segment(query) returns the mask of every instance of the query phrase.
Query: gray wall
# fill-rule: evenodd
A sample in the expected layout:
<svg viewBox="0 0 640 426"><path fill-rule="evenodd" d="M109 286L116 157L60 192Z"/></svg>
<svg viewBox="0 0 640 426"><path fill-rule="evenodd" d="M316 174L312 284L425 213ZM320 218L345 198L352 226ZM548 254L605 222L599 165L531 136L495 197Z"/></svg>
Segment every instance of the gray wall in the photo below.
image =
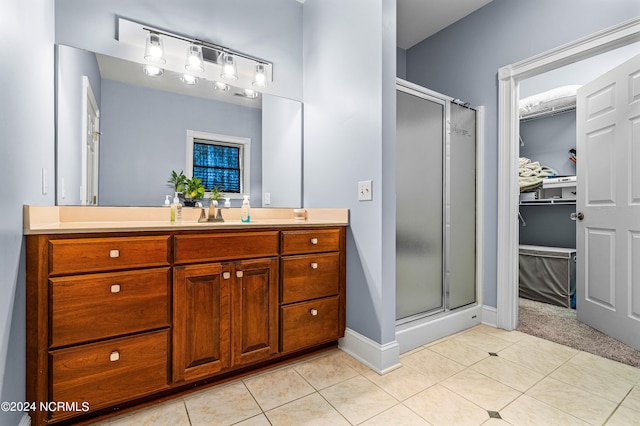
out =
<svg viewBox="0 0 640 426"><path fill-rule="evenodd" d="M145 88L104 79L102 83L100 169L99 205L127 205L150 206L161 206L167 194L172 195L172 189L166 184L172 170L184 170L186 161L186 131L190 130L251 138L251 201L257 205L261 204L261 176L262 172L261 145L261 109L254 108ZM191 173L185 170L186 176Z"/></svg>
<svg viewBox="0 0 640 426"><path fill-rule="evenodd" d="M82 109L83 100L82 91L82 77L87 75L96 101L99 107L101 102L101 78L95 54L82 50L60 45L56 47L57 90L56 147L57 152L56 165L56 179L58 191L56 195L57 205L77 205L81 204L80 191L82 183L81 169L82 157L82 136L83 132L82 121L84 113Z"/></svg>
<svg viewBox="0 0 640 426"><path fill-rule="evenodd" d="M569 159L568 149L576 148L576 115L575 110L556 115L528 121L520 122L520 135L524 144L520 149L520 157L525 157L538 162L542 165L550 167L562 176L576 175L576 164Z"/></svg>
<svg viewBox="0 0 640 426"><path fill-rule="evenodd" d="M417 45L407 51L407 79L428 88L471 103L485 106L485 187L483 193L485 198L484 289L484 304L496 307L497 291L497 154L497 72L499 68L620 23L640 14L640 3L636 0L614 0L610 1L592 0L546 0L528 1L494 0L487 5Z"/></svg>
<svg viewBox="0 0 640 426"><path fill-rule="evenodd" d="M396 65L395 26L395 0L308 0L304 6L304 95L305 109L304 132L304 206L309 207L341 207L350 209L350 224L347 240L347 327L379 343L395 341L395 206L394 202L395 82ZM357 202L357 181L373 180L373 201ZM335 72L335 63L349 72Z"/></svg>
<svg viewBox="0 0 640 426"><path fill-rule="evenodd" d="M53 2L46 0L3 0L0 6L0 91L0 171L2 210L0 214L0 346L0 401L25 401L25 242L23 237L22 210L24 204L53 205L54 201L54 49ZM24 413L0 411L0 425L18 425ZM41 175L44 168L48 183L47 194L42 193Z"/></svg>

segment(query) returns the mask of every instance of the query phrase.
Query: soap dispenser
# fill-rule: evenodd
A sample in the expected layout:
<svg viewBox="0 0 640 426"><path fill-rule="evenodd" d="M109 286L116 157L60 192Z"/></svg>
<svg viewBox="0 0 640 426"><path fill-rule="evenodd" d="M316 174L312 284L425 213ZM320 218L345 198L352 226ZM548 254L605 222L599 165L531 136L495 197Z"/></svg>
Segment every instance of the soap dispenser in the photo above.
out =
<svg viewBox="0 0 640 426"><path fill-rule="evenodd" d="M164 207L170 207L171 201L169 199L169 195L166 195L166 197L164 201Z"/></svg>
<svg viewBox="0 0 640 426"><path fill-rule="evenodd" d="M179 200L178 196L178 192L175 192L173 202L170 207L171 208L170 219L171 222L176 222L176 221L180 222L182 219L182 206Z"/></svg>
<svg viewBox="0 0 640 426"><path fill-rule="evenodd" d="M241 210L241 221L244 222L250 222L250 210L249 195L243 195L243 200Z"/></svg>

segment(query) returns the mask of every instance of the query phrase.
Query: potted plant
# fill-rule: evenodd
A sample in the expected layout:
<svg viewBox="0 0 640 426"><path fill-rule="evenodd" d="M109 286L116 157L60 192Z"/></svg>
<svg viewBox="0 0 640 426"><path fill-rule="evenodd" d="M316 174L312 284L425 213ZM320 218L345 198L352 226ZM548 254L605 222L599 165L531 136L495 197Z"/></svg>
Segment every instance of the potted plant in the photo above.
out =
<svg viewBox="0 0 640 426"><path fill-rule="evenodd" d="M196 202L204 197L205 189L201 178L192 177L188 179L187 178L185 183L183 192L185 201L185 206L194 206Z"/></svg>
<svg viewBox="0 0 640 426"><path fill-rule="evenodd" d="M186 176L183 174L183 170L178 173L173 169L171 173L171 178L166 182L173 188L174 192L181 194L184 190L187 180Z"/></svg>

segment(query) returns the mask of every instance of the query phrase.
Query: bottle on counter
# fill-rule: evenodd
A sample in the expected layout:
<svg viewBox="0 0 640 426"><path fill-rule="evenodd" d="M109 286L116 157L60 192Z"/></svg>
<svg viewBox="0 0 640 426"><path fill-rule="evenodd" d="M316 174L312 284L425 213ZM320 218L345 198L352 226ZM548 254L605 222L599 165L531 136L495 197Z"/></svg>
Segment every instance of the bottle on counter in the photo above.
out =
<svg viewBox="0 0 640 426"><path fill-rule="evenodd" d="M170 216L170 221L173 222L180 222L182 219L182 206L179 199L178 194L178 192L175 192L173 202L170 206L171 211Z"/></svg>
<svg viewBox="0 0 640 426"><path fill-rule="evenodd" d="M250 210L249 195L243 195L243 200L241 210L241 221L244 222L250 222Z"/></svg>

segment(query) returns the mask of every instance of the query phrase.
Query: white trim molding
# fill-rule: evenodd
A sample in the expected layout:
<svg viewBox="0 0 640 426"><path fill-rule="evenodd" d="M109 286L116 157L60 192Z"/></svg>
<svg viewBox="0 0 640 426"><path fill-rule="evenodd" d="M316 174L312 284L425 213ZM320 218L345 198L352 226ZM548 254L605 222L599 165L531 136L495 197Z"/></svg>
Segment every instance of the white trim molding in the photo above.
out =
<svg viewBox="0 0 640 426"><path fill-rule="evenodd" d="M381 375L398 368L401 366L399 360L400 352L400 348L397 341L390 342L385 344L380 344L372 340L367 337L347 328L344 337L339 340L339 348Z"/></svg>
<svg viewBox="0 0 640 426"><path fill-rule="evenodd" d="M30 426L31 424L31 419L29 415L28 414L24 414L20 421L19 425L17 426Z"/></svg>
<svg viewBox="0 0 640 426"><path fill-rule="evenodd" d="M251 181L250 177L251 165L251 138L227 135L204 132L191 130L187 130L186 135L186 160L184 173L189 178L193 176L193 147L195 139L202 139L207 141L218 142L221 144L242 145L241 166L242 172L241 193L225 193L225 196L234 199L242 199L244 195L251 195ZM205 193L205 198L207 197L209 193Z"/></svg>
<svg viewBox="0 0 640 426"><path fill-rule="evenodd" d="M496 326L510 331L517 327L518 311L518 229L517 224L518 202L518 175L517 171L519 130L518 105L518 93L520 81L581 60L636 42L640 41L640 16L615 26L516 63L505 66L498 70L499 85L498 132L498 220L497 263L497 295Z"/></svg>

